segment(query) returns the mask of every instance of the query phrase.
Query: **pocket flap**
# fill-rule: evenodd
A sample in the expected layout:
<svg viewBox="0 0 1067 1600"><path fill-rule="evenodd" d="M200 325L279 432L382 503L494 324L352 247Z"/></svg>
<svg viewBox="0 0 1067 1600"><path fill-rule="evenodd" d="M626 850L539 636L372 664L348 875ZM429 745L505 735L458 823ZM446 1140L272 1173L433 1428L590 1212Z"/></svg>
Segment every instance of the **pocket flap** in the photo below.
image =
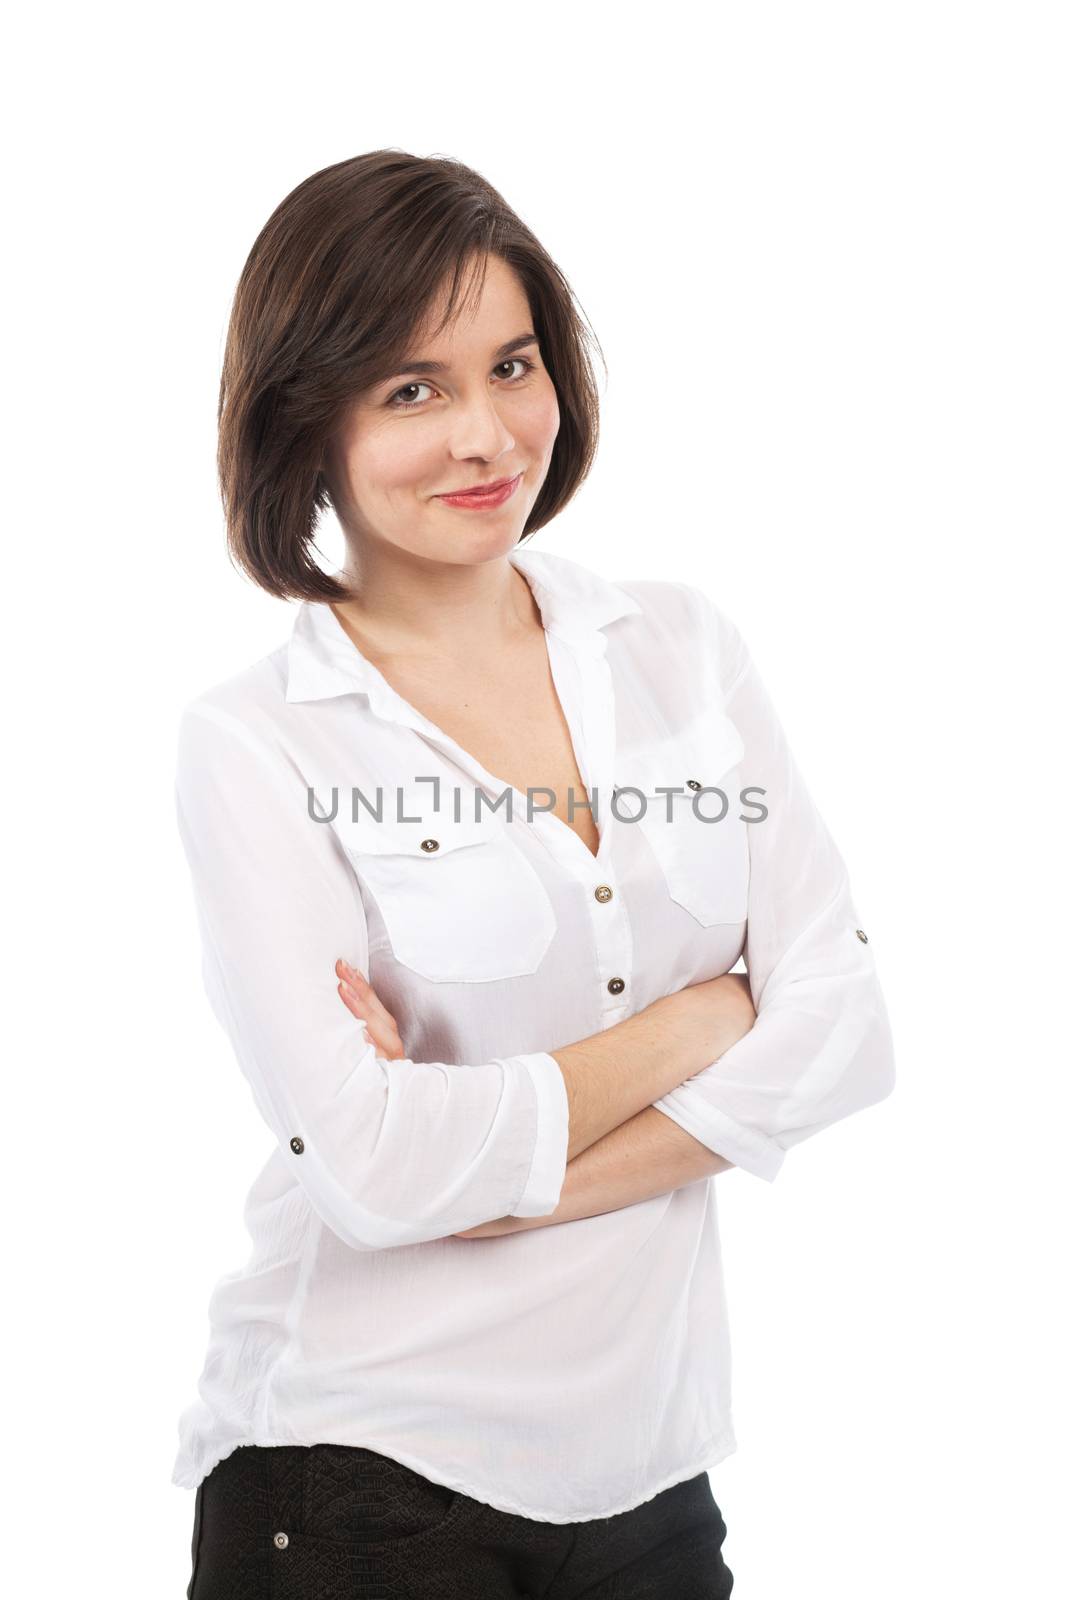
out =
<svg viewBox="0 0 1067 1600"><path fill-rule="evenodd" d="M703 787L713 787L738 764L744 753L744 743L736 726L724 712L704 713L692 728L663 738L655 744L619 752L615 765L616 787L630 787L640 790L649 803L666 799L656 788L687 788L693 780ZM636 797L627 795L627 799L636 802Z"/></svg>
<svg viewBox="0 0 1067 1600"><path fill-rule="evenodd" d="M487 842L497 836L502 825L500 819L486 816L479 820L454 821L442 816L425 817L419 821L400 821L384 818L380 822L370 815L363 815L357 822L338 820L335 824L346 850L356 855L400 855L425 859L429 862L460 849Z"/></svg>
<svg viewBox="0 0 1067 1600"><path fill-rule="evenodd" d="M489 982L535 973L558 931L553 902L538 872L515 838L505 835L506 817L485 815L455 823L438 812L413 823L368 819L334 824L362 891L370 891L394 961L433 982Z"/></svg>

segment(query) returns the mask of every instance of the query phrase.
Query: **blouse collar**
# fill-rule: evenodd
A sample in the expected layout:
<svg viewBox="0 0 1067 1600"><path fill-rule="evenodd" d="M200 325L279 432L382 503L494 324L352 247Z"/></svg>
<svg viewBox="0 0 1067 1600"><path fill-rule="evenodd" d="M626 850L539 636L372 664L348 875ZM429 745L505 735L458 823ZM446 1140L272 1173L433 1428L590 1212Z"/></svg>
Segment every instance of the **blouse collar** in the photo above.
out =
<svg viewBox="0 0 1067 1600"><path fill-rule="evenodd" d="M516 546L506 557L529 582L546 630L560 636L575 647L600 654L606 646L601 629L622 616L642 611L638 602L623 589L579 563L554 552L536 551ZM384 677L351 640L327 602L300 601L288 645L287 702L306 702L353 692L366 693L375 709L383 710L395 700Z"/></svg>

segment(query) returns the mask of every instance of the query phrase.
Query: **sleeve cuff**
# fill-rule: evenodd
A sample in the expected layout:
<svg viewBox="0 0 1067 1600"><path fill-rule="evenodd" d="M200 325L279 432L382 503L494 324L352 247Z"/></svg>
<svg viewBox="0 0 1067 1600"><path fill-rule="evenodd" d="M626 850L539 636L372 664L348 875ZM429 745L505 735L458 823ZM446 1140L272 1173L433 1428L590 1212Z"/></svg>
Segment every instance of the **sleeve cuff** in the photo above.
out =
<svg viewBox="0 0 1067 1600"><path fill-rule="evenodd" d="M569 1103L564 1079L558 1061L548 1052L534 1052L517 1058L527 1071L535 1088L537 1124L533 1157L523 1190L510 1214L517 1217L544 1216L554 1211L559 1203L566 1172L569 1137Z"/></svg>
<svg viewBox="0 0 1067 1600"><path fill-rule="evenodd" d="M770 1182L774 1180L785 1159L786 1151L765 1135L737 1123L715 1108L702 1104L696 1113L687 1102L687 1097L675 1090L653 1103L654 1106L699 1141L734 1165Z"/></svg>

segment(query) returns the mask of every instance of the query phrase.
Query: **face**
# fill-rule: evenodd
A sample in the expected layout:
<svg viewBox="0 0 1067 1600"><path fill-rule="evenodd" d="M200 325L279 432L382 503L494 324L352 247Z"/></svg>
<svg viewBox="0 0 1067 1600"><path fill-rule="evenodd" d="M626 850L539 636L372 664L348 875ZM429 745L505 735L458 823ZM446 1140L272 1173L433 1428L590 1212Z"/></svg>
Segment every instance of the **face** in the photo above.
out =
<svg viewBox="0 0 1067 1600"><path fill-rule="evenodd" d="M388 545L431 560L462 562L491 559L515 547L546 476L560 419L555 390L541 356L525 291L510 265L490 256L480 299L465 308L458 322L428 343L413 342L404 357L414 362L356 399L327 449L326 474L338 518L356 552L367 543ZM472 508L450 503L443 495L517 476L519 481L506 499ZM440 369L419 373L418 364L432 362ZM432 309L439 319L444 302Z"/></svg>

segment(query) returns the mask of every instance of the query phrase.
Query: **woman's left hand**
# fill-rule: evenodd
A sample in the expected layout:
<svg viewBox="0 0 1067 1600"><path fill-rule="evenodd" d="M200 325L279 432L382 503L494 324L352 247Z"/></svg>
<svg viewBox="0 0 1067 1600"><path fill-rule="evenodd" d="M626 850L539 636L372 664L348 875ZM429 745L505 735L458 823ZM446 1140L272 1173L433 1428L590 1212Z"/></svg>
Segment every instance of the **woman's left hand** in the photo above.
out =
<svg viewBox="0 0 1067 1600"><path fill-rule="evenodd" d="M405 1059L405 1054L395 1018L387 1010L363 975L339 958L335 964L339 996L352 1015L364 1025L377 1053L387 1059ZM508 1216L494 1220L450 1236L458 1238L489 1237L514 1232L523 1225L523 1219Z"/></svg>
<svg viewBox="0 0 1067 1600"><path fill-rule="evenodd" d="M366 978L356 969L349 966L341 957L335 963L339 997L351 1014L363 1023L377 1053L387 1059L405 1059L405 1053L395 1018L387 1010Z"/></svg>

